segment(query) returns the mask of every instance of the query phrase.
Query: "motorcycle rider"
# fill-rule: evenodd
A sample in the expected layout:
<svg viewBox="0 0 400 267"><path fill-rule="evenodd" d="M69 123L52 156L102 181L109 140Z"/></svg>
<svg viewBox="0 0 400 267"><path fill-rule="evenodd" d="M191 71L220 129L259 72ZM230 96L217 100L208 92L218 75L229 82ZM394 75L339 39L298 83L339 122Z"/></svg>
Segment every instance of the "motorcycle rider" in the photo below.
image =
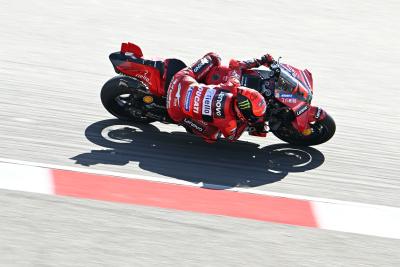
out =
<svg viewBox="0 0 400 267"><path fill-rule="evenodd" d="M256 67L261 65L270 66L274 61L273 57L268 54L264 55L261 59L254 59L246 61L241 61L232 59L229 64L229 68L225 68L221 66L221 58L215 53L210 52L189 67L187 67L175 74L169 86L167 94L167 107L170 118L179 124L185 127L187 131L202 137L207 142L215 142L221 134L230 141L234 141L238 139L249 124L257 127L249 134L260 136L265 136L264 123L263 117L265 113L267 105L263 96L255 90L240 85L241 70Z"/></svg>

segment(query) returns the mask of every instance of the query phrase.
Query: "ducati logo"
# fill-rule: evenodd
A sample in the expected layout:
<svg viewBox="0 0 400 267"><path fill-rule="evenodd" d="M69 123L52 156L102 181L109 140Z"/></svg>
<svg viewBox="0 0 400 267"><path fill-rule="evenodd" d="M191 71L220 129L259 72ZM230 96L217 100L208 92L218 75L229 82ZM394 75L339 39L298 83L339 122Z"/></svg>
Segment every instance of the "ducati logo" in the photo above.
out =
<svg viewBox="0 0 400 267"><path fill-rule="evenodd" d="M193 110L195 113L199 113L200 101L201 96L202 92L204 89L203 87L199 87L196 92L194 99L194 103Z"/></svg>

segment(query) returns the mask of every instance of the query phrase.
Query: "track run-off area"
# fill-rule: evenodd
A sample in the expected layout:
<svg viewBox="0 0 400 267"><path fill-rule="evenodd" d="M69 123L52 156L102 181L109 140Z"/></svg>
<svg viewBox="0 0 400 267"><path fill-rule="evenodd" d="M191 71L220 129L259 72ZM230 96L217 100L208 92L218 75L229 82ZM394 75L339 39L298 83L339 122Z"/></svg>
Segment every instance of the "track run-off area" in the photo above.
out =
<svg viewBox="0 0 400 267"><path fill-rule="evenodd" d="M398 3L394 1L337 1L330 3L315 1L300 4L294 1L273 2L257 1L131 1L122 3L111 1L0 1L0 120L0 266L311 266L400 266L400 222L400 142L398 137L400 113L397 74L400 65ZM315 91L313 103L327 110L337 122L337 133L328 143L308 148L290 146L270 135L265 140L245 135L236 143L221 142L210 145L186 133L182 127L157 123L143 125L120 122L105 111L99 98L101 86L115 74L107 57L127 40L141 45L144 56L177 57L189 64L211 50L219 53L226 64L230 58L247 59L269 53L294 66L308 69L313 73Z"/></svg>

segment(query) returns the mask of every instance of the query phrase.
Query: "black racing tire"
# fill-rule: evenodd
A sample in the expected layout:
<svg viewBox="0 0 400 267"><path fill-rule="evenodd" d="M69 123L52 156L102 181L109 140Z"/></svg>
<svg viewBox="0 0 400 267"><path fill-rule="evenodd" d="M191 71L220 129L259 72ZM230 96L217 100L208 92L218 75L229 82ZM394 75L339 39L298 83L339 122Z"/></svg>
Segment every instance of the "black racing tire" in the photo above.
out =
<svg viewBox="0 0 400 267"><path fill-rule="evenodd" d="M332 138L335 133L336 129L336 125L332 117L327 113L325 118L312 124L311 127L313 129L313 133L307 136L301 134L291 125L283 125L273 132L274 135L281 140L293 145L306 146L312 146L321 144L326 142Z"/></svg>
<svg viewBox="0 0 400 267"><path fill-rule="evenodd" d="M105 83L102 88L100 96L102 104L108 112L119 119L125 121L147 123L153 122L155 120L145 117L134 117L121 103L120 96L128 97L136 93L135 91L139 88L145 89L144 85L136 79L120 75L112 78Z"/></svg>

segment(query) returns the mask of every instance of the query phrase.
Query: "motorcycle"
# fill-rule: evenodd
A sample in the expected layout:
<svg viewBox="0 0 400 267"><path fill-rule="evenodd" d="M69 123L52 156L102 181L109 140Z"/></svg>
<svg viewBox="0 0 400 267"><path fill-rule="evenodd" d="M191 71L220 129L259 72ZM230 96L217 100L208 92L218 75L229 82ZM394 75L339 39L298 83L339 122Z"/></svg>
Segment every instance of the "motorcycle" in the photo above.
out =
<svg viewBox="0 0 400 267"><path fill-rule="evenodd" d="M312 74L307 70L300 70L290 65L275 61L268 69L256 68L243 71L240 81L241 85L257 90L265 97L267 108L264 119L268 127L264 130L272 133L281 140L294 145L309 146L321 144L326 142L333 137L336 127L334 120L328 113L319 107L311 105L313 93L313 83ZM169 118L166 106L167 89L172 78L177 72L186 67L184 62L176 58L158 59L144 59L141 48L135 44L127 42L121 44L121 50L110 54L109 58L118 76L113 77L104 84L101 91L101 101L106 110L120 120L147 123L158 121L164 123L175 123Z"/></svg>

